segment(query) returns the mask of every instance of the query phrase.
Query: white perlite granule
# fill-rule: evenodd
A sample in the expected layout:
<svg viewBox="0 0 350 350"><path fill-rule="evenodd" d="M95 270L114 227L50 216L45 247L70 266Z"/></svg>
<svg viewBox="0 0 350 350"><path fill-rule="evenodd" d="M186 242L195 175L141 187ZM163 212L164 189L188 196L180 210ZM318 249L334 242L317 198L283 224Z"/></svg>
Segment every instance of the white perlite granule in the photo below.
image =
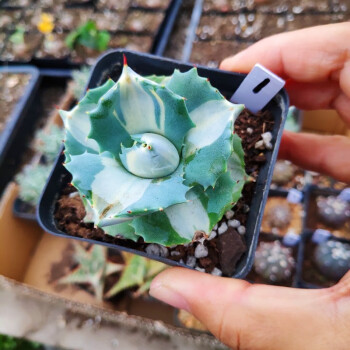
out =
<svg viewBox="0 0 350 350"><path fill-rule="evenodd" d="M227 231L228 227L226 223L224 223L226 222L222 223L218 229L218 233L219 235L222 234Z"/></svg>
<svg viewBox="0 0 350 350"><path fill-rule="evenodd" d="M228 222L228 226L234 228L238 228L240 225L240 221L236 220L229 220Z"/></svg>
<svg viewBox="0 0 350 350"><path fill-rule="evenodd" d="M151 244L147 246L145 250L147 254L152 255L163 257L167 257L168 255L168 250L166 247L156 244Z"/></svg>
<svg viewBox="0 0 350 350"><path fill-rule="evenodd" d="M219 269L215 267L211 273L213 275L218 276L222 276L222 271Z"/></svg>
<svg viewBox="0 0 350 350"><path fill-rule="evenodd" d="M226 219L230 220L231 219L232 219L234 215L234 211L230 210L226 212L225 215Z"/></svg>
<svg viewBox="0 0 350 350"><path fill-rule="evenodd" d="M207 255L208 257L208 249L202 244L198 244L196 248L195 249L195 253L194 251L195 256L197 259L206 257Z"/></svg>
<svg viewBox="0 0 350 350"><path fill-rule="evenodd" d="M243 226L239 226L237 230L240 235L244 235L246 232L246 228Z"/></svg>
<svg viewBox="0 0 350 350"><path fill-rule="evenodd" d="M186 261L186 265L192 268L194 268L196 264L196 258L193 256L188 256Z"/></svg>

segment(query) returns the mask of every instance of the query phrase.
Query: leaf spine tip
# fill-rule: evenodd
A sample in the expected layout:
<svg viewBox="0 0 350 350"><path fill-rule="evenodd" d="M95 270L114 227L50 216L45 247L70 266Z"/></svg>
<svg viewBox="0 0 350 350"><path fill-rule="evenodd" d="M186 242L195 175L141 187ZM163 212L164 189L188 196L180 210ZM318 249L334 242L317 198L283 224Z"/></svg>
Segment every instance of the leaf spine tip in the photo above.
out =
<svg viewBox="0 0 350 350"><path fill-rule="evenodd" d="M123 56L123 65L126 66L127 64L127 59L124 53Z"/></svg>
<svg viewBox="0 0 350 350"><path fill-rule="evenodd" d="M126 212L130 214L133 212L129 210Z"/></svg>
<svg viewBox="0 0 350 350"><path fill-rule="evenodd" d="M149 210L146 208L143 210L146 212Z"/></svg>
<svg viewBox="0 0 350 350"><path fill-rule="evenodd" d="M54 104L54 108L58 110L59 109L60 109L58 105L56 104Z"/></svg>
<svg viewBox="0 0 350 350"><path fill-rule="evenodd" d="M161 206L159 209L159 211L163 211L164 210Z"/></svg>

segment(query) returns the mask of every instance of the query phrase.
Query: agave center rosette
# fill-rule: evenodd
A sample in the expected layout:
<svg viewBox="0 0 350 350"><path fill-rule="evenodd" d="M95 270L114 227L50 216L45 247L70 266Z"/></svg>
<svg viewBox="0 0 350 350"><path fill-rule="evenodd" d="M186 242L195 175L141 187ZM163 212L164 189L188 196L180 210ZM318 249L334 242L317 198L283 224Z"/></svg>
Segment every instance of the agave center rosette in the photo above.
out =
<svg viewBox="0 0 350 350"><path fill-rule="evenodd" d="M172 76L156 76L142 77L125 64L121 76L116 83L110 79L100 87L89 90L80 102L70 111L60 111L66 130L65 151L66 159L65 166L73 177L72 183L78 190L87 211L85 220L103 228L110 235L136 240L141 236L145 241L167 245L183 244L191 241L197 230L208 234L226 211L236 203L248 178L245 171L244 156L240 138L234 132L234 123L244 106L230 103L206 79L199 76L196 67L184 73L175 70Z"/></svg>

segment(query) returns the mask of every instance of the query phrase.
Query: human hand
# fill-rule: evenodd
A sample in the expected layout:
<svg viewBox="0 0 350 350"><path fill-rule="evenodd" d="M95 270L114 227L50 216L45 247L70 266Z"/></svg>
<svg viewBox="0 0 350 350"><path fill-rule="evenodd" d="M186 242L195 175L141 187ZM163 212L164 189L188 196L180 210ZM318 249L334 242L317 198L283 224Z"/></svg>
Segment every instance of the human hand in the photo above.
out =
<svg viewBox="0 0 350 350"><path fill-rule="evenodd" d="M150 295L172 305L190 312L196 317L218 338L233 349L248 350L293 350L297 349L320 350L327 349L344 350L349 348L350 336L350 271L335 287L318 290L308 290L262 285L253 285L245 281L216 277L193 271L177 268L167 270L156 277L152 284ZM287 80L287 89L293 104L300 108L309 109L335 108L349 126L350 124L350 42L350 23L345 23L312 28L274 36L261 41L235 56L227 59L221 65L221 69L248 72L257 61ZM350 139L340 136L323 136L285 132L280 149L280 156L308 169L328 174L341 181L350 182Z"/></svg>
<svg viewBox="0 0 350 350"><path fill-rule="evenodd" d="M290 96L291 104L302 109L336 109L346 124L350 127L350 42L344 38L350 38L350 22L315 27L277 35L264 39L232 57L225 59L220 66L221 69L239 72L249 72L256 63L260 63L286 80L286 88ZM346 183L350 183L350 139L342 136L322 136L309 134L285 132L283 136L280 151L280 158L287 159L304 168L326 174Z"/></svg>

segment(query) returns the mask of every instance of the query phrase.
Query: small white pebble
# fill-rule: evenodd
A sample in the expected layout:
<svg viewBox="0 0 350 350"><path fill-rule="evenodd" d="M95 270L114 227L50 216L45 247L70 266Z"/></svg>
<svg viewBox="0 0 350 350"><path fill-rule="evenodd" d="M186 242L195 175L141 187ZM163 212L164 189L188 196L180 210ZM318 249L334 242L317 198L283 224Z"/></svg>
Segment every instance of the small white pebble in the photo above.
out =
<svg viewBox="0 0 350 350"><path fill-rule="evenodd" d="M232 219L234 215L234 211L230 210L226 212L225 215L226 219L230 220L231 219Z"/></svg>
<svg viewBox="0 0 350 350"><path fill-rule="evenodd" d="M261 150L265 149L265 145L263 140L260 140L256 142L255 145L255 149L261 149Z"/></svg>
<svg viewBox="0 0 350 350"><path fill-rule="evenodd" d="M179 263L181 264L185 264L183 260L184 259L180 259Z"/></svg>
<svg viewBox="0 0 350 350"><path fill-rule="evenodd" d="M168 255L168 250L166 247L156 244L151 244L147 246L145 250L147 254L152 255L163 257L167 257Z"/></svg>
<svg viewBox="0 0 350 350"><path fill-rule="evenodd" d="M229 220L228 222L228 226L234 228L238 228L240 225L240 221L236 220Z"/></svg>
<svg viewBox="0 0 350 350"><path fill-rule="evenodd" d="M222 234L227 231L228 227L226 223L224 223L226 222L222 223L218 229L218 233L219 235Z"/></svg>
<svg viewBox="0 0 350 350"><path fill-rule="evenodd" d="M253 129L249 127L246 129L246 130L248 134L252 134L253 133Z"/></svg>
<svg viewBox="0 0 350 350"><path fill-rule="evenodd" d="M196 258L193 256L188 256L186 261L186 265L192 268L194 268L196 264Z"/></svg>
<svg viewBox="0 0 350 350"><path fill-rule="evenodd" d="M195 253L194 251L195 256L197 259L206 257L207 255L208 257L208 249L202 244L198 244L196 248L195 249Z"/></svg>
<svg viewBox="0 0 350 350"><path fill-rule="evenodd" d="M203 268L197 267L194 269L201 272L205 272L205 269Z"/></svg>
<svg viewBox="0 0 350 350"><path fill-rule="evenodd" d="M171 251L170 255L173 256L179 256L180 254L180 252L176 251Z"/></svg>
<svg viewBox="0 0 350 350"><path fill-rule="evenodd" d="M216 224L213 229L213 230L217 230L218 228L218 224Z"/></svg>
<svg viewBox="0 0 350 350"><path fill-rule="evenodd" d="M211 273L213 275L218 276L222 276L222 271L219 269L215 267Z"/></svg>
<svg viewBox="0 0 350 350"><path fill-rule="evenodd" d="M209 236L208 240L212 240L213 239L217 236L217 232L215 231L211 231L210 235Z"/></svg>
<svg viewBox="0 0 350 350"><path fill-rule="evenodd" d="M240 235L244 235L246 232L246 228L243 226L239 226L237 230Z"/></svg>
<svg viewBox="0 0 350 350"><path fill-rule="evenodd" d="M261 135L261 136L264 144L267 149L272 149L272 143L271 145L272 136L271 132L266 132Z"/></svg>

